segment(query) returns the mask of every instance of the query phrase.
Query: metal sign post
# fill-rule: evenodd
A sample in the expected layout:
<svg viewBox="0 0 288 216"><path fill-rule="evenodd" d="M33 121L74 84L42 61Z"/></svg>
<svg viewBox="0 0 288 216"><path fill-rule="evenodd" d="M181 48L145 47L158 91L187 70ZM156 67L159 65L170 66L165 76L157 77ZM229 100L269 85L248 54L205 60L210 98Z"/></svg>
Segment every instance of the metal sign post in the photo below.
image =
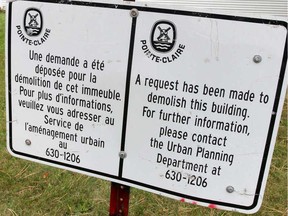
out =
<svg viewBox="0 0 288 216"><path fill-rule="evenodd" d="M128 186L124 186L124 185L112 182L111 183L111 188L110 201L110 205L109 216L126 216L128 215L129 207L129 203L130 187Z"/></svg>
<svg viewBox="0 0 288 216"><path fill-rule="evenodd" d="M124 216L128 215L129 209L129 202L130 192L130 188L129 186L125 186L111 181L110 205L109 214L111 216ZM134 0L124 0L125 1L123 2L128 1L134 2Z"/></svg>

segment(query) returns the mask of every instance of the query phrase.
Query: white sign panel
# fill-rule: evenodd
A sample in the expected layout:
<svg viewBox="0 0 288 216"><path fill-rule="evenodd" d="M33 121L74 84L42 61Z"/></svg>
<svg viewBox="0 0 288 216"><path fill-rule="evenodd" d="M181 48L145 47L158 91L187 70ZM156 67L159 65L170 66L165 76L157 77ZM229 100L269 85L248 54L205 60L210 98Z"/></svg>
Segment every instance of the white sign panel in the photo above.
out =
<svg viewBox="0 0 288 216"><path fill-rule="evenodd" d="M134 3L124 5L77 2L62 4L50 2L17 1L9 4L7 19L7 103L9 151L15 156L71 170L165 195L183 201L206 206L249 213L255 212L260 208L273 151L285 93L285 74L287 59L286 51L287 23L282 21L145 7Z"/></svg>

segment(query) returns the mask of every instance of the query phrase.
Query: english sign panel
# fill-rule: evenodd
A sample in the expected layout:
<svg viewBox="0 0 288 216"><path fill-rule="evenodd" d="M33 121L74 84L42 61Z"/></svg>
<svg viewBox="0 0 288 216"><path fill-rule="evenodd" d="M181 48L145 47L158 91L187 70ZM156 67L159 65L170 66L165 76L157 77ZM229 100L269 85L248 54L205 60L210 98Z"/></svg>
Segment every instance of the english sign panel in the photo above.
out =
<svg viewBox="0 0 288 216"><path fill-rule="evenodd" d="M248 213L253 213L259 209L264 191L272 156L285 94L285 75L287 59L287 23L279 20L263 19L148 7L136 3L108 4L93 2L72 2L68 4L53 2L17 1L9 3L7 18L7 84L8 148L11 154L18 157L78 172L150 191L195 204Z"/></svg>

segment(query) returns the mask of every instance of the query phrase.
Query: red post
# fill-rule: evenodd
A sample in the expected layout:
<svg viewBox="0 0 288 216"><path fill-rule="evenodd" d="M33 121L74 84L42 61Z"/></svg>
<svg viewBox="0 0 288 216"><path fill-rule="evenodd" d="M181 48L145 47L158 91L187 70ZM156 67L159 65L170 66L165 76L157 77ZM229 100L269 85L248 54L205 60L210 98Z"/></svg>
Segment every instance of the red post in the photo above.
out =
<svg viewBox="0 0 288 216"><path fill-rule="evenodd" d="M130 187L116 183L112 182L111 183L110 203L109 216L128 216L129 208L129 201L130 191ZM134 0L123 0L126 1L136 1Z"/></svg>
<svg viewBox="0 0 288 216"><path fill-rule="evenodd" d="M110 211L109 216L128 216L129 207L129 203L130 187L116 183L112 182L111 185L110 204Z"/></svg>

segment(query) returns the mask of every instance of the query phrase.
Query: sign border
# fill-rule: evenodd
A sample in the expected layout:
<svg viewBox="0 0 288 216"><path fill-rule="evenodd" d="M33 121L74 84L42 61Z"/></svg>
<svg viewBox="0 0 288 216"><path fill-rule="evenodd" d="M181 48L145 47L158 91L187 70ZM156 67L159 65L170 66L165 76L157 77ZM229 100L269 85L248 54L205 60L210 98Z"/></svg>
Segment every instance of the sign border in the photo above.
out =
<svg viewBox="0 0 288 216"><path fill-rule="evenodd" d="M141 187L147 188L156 192L162 192L166 194L189 199L209 204L211 203L225 207L235 208L243 210L253 210L258 204L263 181L267 164L268 156L270 151L270 147L275 125L276 115L278 111L281 93L283 85L287 63L287 32L286 35L286 39L282 61L281 68L279 72L279 77L275 94L275 98L271 115L267 137L258 178L254 198L252 205L248 206L212 200L187 195L150 185L146 184L122 177L123 165L124 159L120 159L118 176L113 175L93 170L40 157L16 151L13 149L12 130L12 119L13 114L11 109L12 105L12 99L11 62L11 55L12 15L12 7L15 2L9 2L8 19L8 24L7 28L8 32L7 39L8 43L7 48L7 72L8 92L7 111L9 117L8 124L9 131L7 139L9 141L9 145L7 145L14 154L21 156L27 159L32 159L45 162L53 165L57 165L65 169L65 167L69 168L77 172L78 170L88 174L101 176L124 183L128 183L133 186L137 185ZM139 11L188 16L226 20L241 22L255 23L269 25L283 26L287 29L287 22L279 20L275 20L237 16L208 13L188 11L170 9L154 8L135 5L122 5L94 2L82 2L78 1L66 2L60 2L56 0L49 1L49 0L40 1L30 0L24 0L27 2L54 3L68 5L75 5L87 7L94 7L126 10L130 10L134 8ZM133 61L133 55L135 35L135 31L137 23L137 18L132 18L131 34L131 38L128 56L128 62L126 83L125 92L124 112L123 119L121 145L121 151L125 151L126 122L128 113L129 96L131 73Z"/></svg>

